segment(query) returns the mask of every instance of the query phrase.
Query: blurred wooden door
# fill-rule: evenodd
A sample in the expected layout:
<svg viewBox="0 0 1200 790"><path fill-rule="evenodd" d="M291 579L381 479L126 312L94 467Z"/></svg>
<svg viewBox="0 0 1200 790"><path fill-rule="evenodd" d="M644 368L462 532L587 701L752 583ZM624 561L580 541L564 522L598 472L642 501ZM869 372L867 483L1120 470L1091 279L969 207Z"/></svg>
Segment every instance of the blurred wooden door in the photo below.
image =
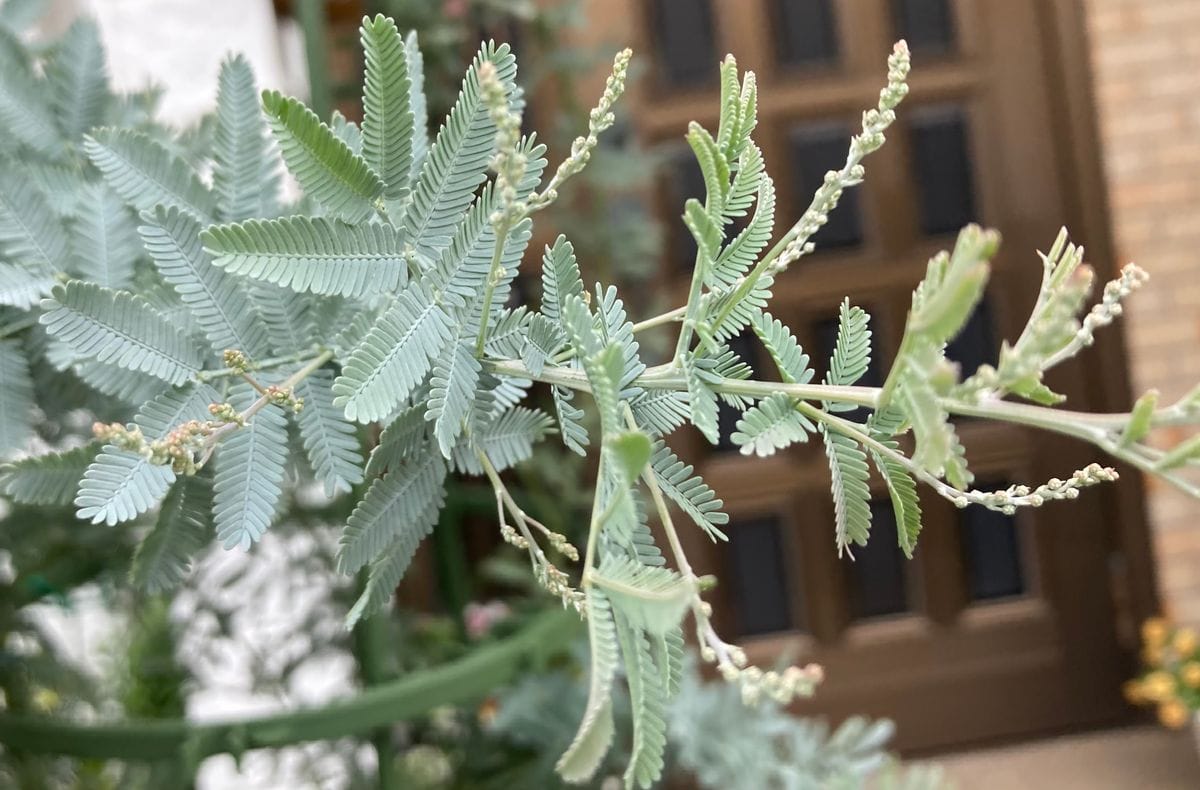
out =
<svg viewBox="0 0 1200 790"><path fill-rule="evenodd" d="M663 212L673 238L662 271L677 301L685 291L693 249L678 218L684 198L704 191L681 138L692 118L716 131L716 62L728 50L759 76L759 140L779 191L779 228L798 218L825 171L840 166L862 110L874 104L893 39L905 37L913 52L912 90L884 149L866 161L867 184L851 192L816 240L819 252L799 263L780 281L771 310L794 328L820 368L833 344L836 306L844 294L872 313L876 357L869 377L878 385L899 340L911 293L931 254L952 244L957 229L971 220L1001 229L1005 239L984 307L949 350L967 370L992 359L1001 338L1016 338L1036 294L1041 268L1034 251L1047 248L1061 225L1070 224L1104 278L1112 272L1087 88L1084 28L1079 3L1038 0L625 0L593 4L593 19L612 19L611 39L630 37L654 65L633 97L634 125L644 141L661 146L671 160L663 179ZM824 663L829 679L803 711L832 715L873 714L896 719L901 748L923 750L1110 722L1127 714L1118 687L1130 671L1128 636L1133 618L1153 605L1152 580L1137 475L1127 474L1118 487L1010 518L974 507L960 511L925 490L922 501L927 524L914 560L907 563L896 547L892 514L883 489L874 508L874 537L853 562L835 557L827 467L819 447L801 445L768 460L755 460L676 437L728 505L731 544L712 547L697 537L689 543L701 569L720 573L717 618L763 664L782 656ZM958 426L980 488L1066 476L1094 457L1086 448L1020 429L964 419ZM1056 372L1051 381L1077 409L1117 409L1129 394L1119 339L1111 332L1084 360ZM763 371L770 369L747 341L740 350Z"/></svg>

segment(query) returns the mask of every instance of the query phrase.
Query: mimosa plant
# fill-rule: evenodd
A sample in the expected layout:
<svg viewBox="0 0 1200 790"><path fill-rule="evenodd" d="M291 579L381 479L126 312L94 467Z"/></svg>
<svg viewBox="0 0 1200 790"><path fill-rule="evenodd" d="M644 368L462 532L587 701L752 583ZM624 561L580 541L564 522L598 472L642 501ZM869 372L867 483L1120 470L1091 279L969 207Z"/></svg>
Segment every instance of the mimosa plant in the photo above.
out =
<svg viewBox="0 0 1200 790"><path fill-rule="evenodd" d="M859 386L870 356L870 315L843 301L835 352L820 383L789 327L768 312L774 282L814 248L811 239L881 145L908 90L909 52L901 41L887 60L887 81L838 170L830 171L802 216L776 227L774 186L755 141L757 84L730 56L720 66L720 119L713 131L692 123L685 133L703 174L707 194L681 207L698 249L687 302L662 314L634 321L615 287L589 283L568 239L561 236L542 252L541 299L522 303L511 286L528 253L533 221L589 162L624 90L631 53L622 50L586 128L552 172L534 134L521 135L524 100L509 46L487 42L467 69L457 101L435 138L426 135L421 54L416 42L381 15L361 25L366 60L361 127L338 116L325 123L297 99L257 90L246 61L232 57L222 68L214 134L197 155L101 112L108 87L66 52L62 69L24 62L0 45L5 162L0 171L0 445L16 459L5 468L0 490L22 506L73 506L87 531L138 521L149 528L133 562L132 583L151 591L168 590L187 575L192 556L214 537L228 549L250 550L285 508L298 458L330 495L354 500L336 561L341 572L368 577L350 624L383 608L442 509L450 475L481 475L494 488L499 534L524 553L541 586L586 620L591 652L589 699L576 736L556 766L563 779L579 783L592 777L614 739L613 686L624 675L634 726L624 783L647 788L662 774L669 701L677 691L687 624L701 653L749 704L765 697L782 704L813 691L823 672L817 666L762 671L714 630L704 581L693 572L679 536L681 514L717 542L728 519L718 496L669 446L673 433L688 423L715 444L721 401L741 412L731 439L746 454L768 456L798 442L823 442L830 467L837 548L846 553L871 538L870 469L883 478L896 513L898 545L910 557L921 530L918 481L958 505L1011 511L1063 499L1118 475L1097 463L1044 483L976 490L951 415L982 417L1073 436L1195 495L1200 436L1163 451L1144 441L1153 427L1200 423L1200 389L1162 406L1150 392L1129 413L1093 414L1061 409L1043 374L1088 347L1146 275L1128 265L1088 308L1095 274L1063 231L1041 258L1039 297L1021 336L1003 345L997 365L961 372L944 353L983 295L1000 235L972 224L932 260L915 292L900 348L882 387ZM597 457L594 504L583 544L576 546L523 511L503 476L553 433L572 451ZM30 454L43 400L60 377L79 381L133 409L95 423L92 441ZM749 329L774 361L781 381L758 380L727 343ZM639 336L658 327L676 332L673 354L644 360ZM279 160L304 191L297 205L280 204ZM523 405L534 382L550 387L552 412ZM584 429L584 407L598 412L599 432ZM254 734L230 731L221 737L243 743ZM198 736L190 748L218 748Z"/></svg>

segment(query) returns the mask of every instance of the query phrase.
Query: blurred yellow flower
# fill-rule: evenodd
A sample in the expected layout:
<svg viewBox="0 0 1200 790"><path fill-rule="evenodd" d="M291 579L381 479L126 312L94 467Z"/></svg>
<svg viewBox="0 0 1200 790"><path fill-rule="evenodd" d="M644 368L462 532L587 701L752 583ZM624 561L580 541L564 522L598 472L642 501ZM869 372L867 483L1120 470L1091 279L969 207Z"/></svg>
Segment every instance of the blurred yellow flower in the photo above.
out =
<svg viewBox="0 0 1200 790"><path fill-rule="evenodd" d="M31 700L35 709L46 714L53 711L59 706L61 699L57 692L52 689L42 687L36 690L33 695Z"/></svg>
<svg viewBox="0 0 1200 790"><path fill-rule="evenodd" d="M1143 649L1141 655L1143 664L1148 667L1154 667L1161 666L1163 662L1163 647L1159 645L1146 645Z"/></svg>
<svg viewBox="0 0 1200 790"><path fill-rule="evenodd" d="M1196 661L1189 661L1180 669L1180 677L1186 685L1192 688L1200 688L1200 662Z"/></svg>
<svg viewBox="0 0 1200 790"><path fill-rule="evenodd" d="M1160 670L1149 673L1142 681L1142 692L1147 700L1163 703L1171 699L1174 695L1176 685L1174 677L1166 671Z"/></svg>
<svg viewBox="0 0 1200 790"><path fill-rule="evenodd" d="M1160 617L1156 617L1148 619L1144 622L1141 629L1143 641L1148 645L1161 646L1165 641L1169 631L1169 626L1166 620Z"/></svg>
<svg viewBox="0 0 1200 790"><path fill-rule="evenodd" d="M1177 653L1182 657L1187 658L1192 656L1200 642L1195 631L1189 628L1180 628L1175 633L1172 639L1172 646Z"/></svg>
<svg viewBox="0 0 1200 790"><path fill-rule="evenodd" d="M1176 699L1160 704L1157 711L1159 720L1164 726L1174 729L1179 729L1186 725L1190 718L1190 713L1186 706L1181 702Z"/></svg>
<svg viewBox="0 0 1200 790"><path fill-rule="evenodd" d="M1132 704L1143 704L1148 701L1146 697L1141 683L1136 680L1129 680L1124 683L1122 689L1125 699Z"/></svg>

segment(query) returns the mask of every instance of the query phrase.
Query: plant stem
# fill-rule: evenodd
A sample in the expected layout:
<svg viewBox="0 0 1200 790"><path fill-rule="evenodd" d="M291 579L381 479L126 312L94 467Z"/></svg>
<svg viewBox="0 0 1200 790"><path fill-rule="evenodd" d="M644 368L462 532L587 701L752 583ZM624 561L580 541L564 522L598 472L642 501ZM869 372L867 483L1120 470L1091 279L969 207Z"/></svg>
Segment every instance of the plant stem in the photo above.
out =
<svg viewBox="0 0 1200 790"><path fill-rule="evenodd" d="M1128 413L1091 413L995 399L982 400L974 403L952 398L943 398L940 405L952 414L997 420L1036 428L1086 441L1118 459L1161 477L1174 486L1194 496L1200 496L1200 488L1175 475L1154 469L1155 460L1118 445L1113 435L1122 430L1131 417ZM721 378L711 384L713 391L759 399L778 393L793 397L806 406L802 412L829 424L831 416L813 406L811 412L804 402L828 401L877 408L883 389L875 387L785 383ZM566 368L545 368L536 376L518 360L484 360L484 368L501 375L529 379L588 392L590 387L582 371ZM648 370L634 381L634 385L663 390L686 391L687 384L684 378L662 366ZM1155 427L1189 422L1189 416L1174 405L1155 411L1151 423ZM922 470L922 479L936 487L954 490ZM894 457L908 459L876 442L871 447ZM833 416L839 431L854 424ZM861 431L850 437L860 441Z"/></svg>
<svg viewBox="0 0 1200 790"><path fill-rule="evenodd" d="M311 360L281 384L280 389L287 390L293 388L334 357L333 350L326 350ZM227 423L214 430L207 438L208 448L202 456L199 462L200 467L204 465L212 455L221 437L239 428L239 423ZM240 415L243 422L247 421L270 403L270 396L265 391L245 410Z"/></svg>
<svg viewBox="0 0 1200 790"><path fill-rule="evenodd" d="M387 622L385 614L377 614L358 621L353 632L353 652L358 664L360 677L365 687L379 686L392 679L393 674L388 666L388 658L392 653L388 644ZM391 727L385 725L372 732L370 738L377 755L378 787L382 790L394 790L396 777ZM359 584L361 590L366 585L366 573L360 573Z"/></svg>
<svg viewBox="0 0 1200 790"><path fill-rule="evenodd" d="M679 307L648 319L634 324L632 330L635 334L639 332L669 323L680 321L686 313L686 307Z"/></svg>
<svg viewBox="0 0 1200 790"><path fill-rule="evenodd" d="M653 470L648 463L642 471L641 476L651 494L651 498L654 503L662 526L680 573L687 579L694 581L695 577L671 518L669 510L655 476ZM626 423L631 430L640 430L629 406L625 403L625 415Z"/></svg>
<svg viewBox="0 0 1200 790"><path fill-rule="evenodd" d="M481 324L476 342L476 357L483 357L487 331L489 323L492 299L494 298L494 292L500 276L501 263L509 229L509 223L507 218L498 223L495 227L496 240L491 263L483 295Z"/></svg>
<svg viewBox="0 0 1200 790"><path fill-rule="evenodd" d="M320 349L310 349L289 355L270 358L251 365L251 370L261 370L270 369L309 358ZM223 368L218 370L200 371L195 376L196 380L206 382L221 378L241 375L245 372L239 368Z"/></svg>
<svg viewBox="0 0 1200 790"><path fill-rule="evenodd" d="M512 678L532 661L542 660L565 648L578 635L579 619L575 612L555 610L537 616L512 636L472 651L468 656L428 669L413 672L398 680L371 688L350 699L341 699L324 706L251 719L203 724L180 720L132 721L110 724L88 724L32 715L0 714L0 741L9 749L89 758L155 761L178 759L183 752L198 760L216 754L239 754L250 749L273 748L316 740L331 740L369 732L393 723L419 717L435 707L475 700Z"/></svg>

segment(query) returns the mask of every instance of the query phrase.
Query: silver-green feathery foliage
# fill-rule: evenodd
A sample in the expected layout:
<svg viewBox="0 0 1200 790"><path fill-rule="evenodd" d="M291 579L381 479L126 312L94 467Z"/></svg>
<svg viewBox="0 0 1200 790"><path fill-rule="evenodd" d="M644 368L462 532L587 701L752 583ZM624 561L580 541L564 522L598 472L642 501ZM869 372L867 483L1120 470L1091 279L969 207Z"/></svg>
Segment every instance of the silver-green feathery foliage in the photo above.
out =
<svg viewBox="0 0 1200 790"><path fill-rule="evenodd" d="M624 676L634 716L626 785L648 788L662 772L668 702L676 690L684 621L691 617L701 653L749 702L810 694L822 674L817 666L762 672L718 635L673 523L680 512L716 541L728 520L719 497L668 445L685 422L716 443L721 402L741 412L731 439L748 454L768 455L801 441L822 441L829 461L839 552L870 539L870 476L875 468L895 507L899 546L910 555L921 532L916 480L962 507L974 504L1006 512L1065 498L1117 474L1096 465L1034 487L975 491L950 415L984 416L1074 436L1196 495L1200 438L1160 451L1144 440L1157 426L1200 422L1200 389L1165 407L1149 393L1130 414L1095 415L1049 408L1061 399L1042 382L1045 371L1089 345L1145 275L1129 266L1081 320L1093 275L1064 233L1044 256L1040 296L1025 332L1001 350L998 365L962 374L944 354L985 290L997 233L967 226L950 252L936 255L914 296L905 334L883 388L858 386L870 362L870 316L845 302L827 378L819 384L790 328L767 312L774 280L804 254L845 190L859 183L907 91L909 53L901 41L888 60L887 84L850 142L844 167L828 173L804 215L778 233L774 189L755 141L757 83L729 57L720 65L721 107L715 131L692 123L685 133L703 174L707 194L680 207L698 253L687 304L635 323L615 287L589 286L570 241L560 237L544 252L539 305L509 305L513 281L527 253L532 221L587 164L624 88L631 53L622 51L585 131L548 178L544 146L520 135L523 100L509 46L486 43L467 69L458 100L431 143L426 137L420 51L385 17L363 22L366 71L362 129L339 117L326 124L296 99L256 91L246 61L233 57L221 68L213 135L174 135L148 122L138 103L109 94L92 25L81 21L61 44L34 55L0 45L0 453L26 455L39 408L58 408L34 381L69 375L98 393L90 409L113 397L129 403L132 422L95 425L95 444L15 461L4 469L0 490L19 504L72 504L87 522L152 522L133 569L133 581L149 590L166 590L184 578L192 554L214 537L227 547L250 548L283 510L300 457L330 495L349 494L356 502L341 542L338 567L369 578L350 621L384 607L422 539L436 526L450 475L484 475L494 488L503 539L528 554L537 581L588 620L592 669L585 715L557 770L572 782L590 778L614 740L613 687ZM500 477L554 431L571 451L598 455L595 498L585 546L577 547L523 512ZM778 369L778 381L758 381L727 343L746 331L757 337ZM670 359L643 360L638 334L674 325L679 333ZM277 217L281 163L305 191L304 210ZM553 413L522 404L532 381L550 385ZM599 414L599 432L589 436L583 410L589 402ZM647 521L650 506L669 550L665 558ZM365 434L380 436L363 467Z"/></svg>

